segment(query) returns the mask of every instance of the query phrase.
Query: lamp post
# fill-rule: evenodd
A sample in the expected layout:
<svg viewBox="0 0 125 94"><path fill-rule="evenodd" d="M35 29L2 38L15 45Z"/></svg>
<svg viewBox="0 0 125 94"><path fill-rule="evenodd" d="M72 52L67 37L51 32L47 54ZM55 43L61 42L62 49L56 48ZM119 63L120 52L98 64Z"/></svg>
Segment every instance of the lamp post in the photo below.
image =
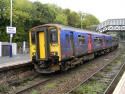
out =
<svg viewBox="0 0 125 94"><path fill-rule="evenodd" d="M12 28L12 0L10 0L10 25Z"/></svg>
<svg viewBox="0 0 125 94"><path fill-rule="evenodd" d="M12 27L12 0L10 0L10 27ZM12 40L13 34L10 34L10 57L12 57Z"/></svg>
<svg viewBox="0 0 125 94"><path fill-rule="evenodd" d="M12 27L12 0L10 0L10 27ZM13 34L10 34L10 43L12 43L12 40Z"/></svg>

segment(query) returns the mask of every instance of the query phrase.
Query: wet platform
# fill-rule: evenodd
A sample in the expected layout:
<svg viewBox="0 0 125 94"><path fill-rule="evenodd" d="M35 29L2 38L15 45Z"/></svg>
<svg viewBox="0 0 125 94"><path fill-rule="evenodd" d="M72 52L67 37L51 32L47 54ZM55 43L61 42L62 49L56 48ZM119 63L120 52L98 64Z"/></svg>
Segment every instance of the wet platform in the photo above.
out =
<svg viewBox="0 0 125 94"><path fill-rule="evenodd" d="M125 71L121 78L114 91L113 90L113 94L125 94Z"/></svg>
<svg viewBox="0 0 125 94"><path fill-rule="evenodd" d="M27 63L29 63L31 61L30 58L29 54L18 54L18 55L11 57L5 56L7 57L0 57L0 68L13 66L22 64Z"/></svg>

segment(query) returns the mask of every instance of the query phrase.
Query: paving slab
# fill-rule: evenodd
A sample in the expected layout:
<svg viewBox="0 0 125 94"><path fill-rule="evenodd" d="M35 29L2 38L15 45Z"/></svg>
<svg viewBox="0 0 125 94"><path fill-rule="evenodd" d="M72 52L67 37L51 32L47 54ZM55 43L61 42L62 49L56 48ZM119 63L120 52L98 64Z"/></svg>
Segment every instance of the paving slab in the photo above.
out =
<svg viewBox="0 0 125 94"><path fill-rule="evenodd" d="M18 55L11 57L5 56L7 57L0 57L0 68L12 66L21 64L28 63L31 61L29 54L18 54Z"/></svg>
<svg viewBox="0 0 125 94"><path fill-rule="evenodd" d="M115 89L113 93L114 94L125 94L125 71L124 73L118 84Z"/></svg>

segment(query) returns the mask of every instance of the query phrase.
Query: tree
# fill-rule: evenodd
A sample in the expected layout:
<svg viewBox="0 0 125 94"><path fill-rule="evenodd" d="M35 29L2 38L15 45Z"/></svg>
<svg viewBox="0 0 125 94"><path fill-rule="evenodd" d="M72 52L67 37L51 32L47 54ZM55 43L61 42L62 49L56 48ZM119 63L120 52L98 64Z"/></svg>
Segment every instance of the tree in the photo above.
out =
<svg viewBox="0 0 125 94"><path fill-rule="evenodd" d="M31 6L33 6L32 3L26 0L20 0L20 3L18 0L14 0L13 5L13 26L16 26L17 30L17 32L14 37L13 40L16 42L20 42L28 40L28 37L26 37L28 34L29 33L25 31L28 29L26 23L31 20L31 11L33 7Z"/></svg>
<svg viewBox="0 0 125 94"><path fill-rule="evenodd" d="M49 4L48 5L49 9L53 10L51 11L55 13L55 18L53 22L53 23L57 23L65 25L67 25L67 17L63 11L64 10L59 7L55 5Z"/></svg>
<svg viewBox="0 0 125 94"><path fill-rule="evenodd" d="M43 24L50 23L54 22L55 16L55 12L51 9L47 6L49 5L38 3L40 2L36 2L32 4L34 4L34 9L32 11L32 15L33 25L38 25Z"/></svg>
<svg viewBox="0 0 125 94"><path fill-rule="evenodd" d="M94 16L93 15L84 13L86 15L83 15L83 19L81 21L81 15L79 13L72 11L69 9L63 9L57 6L58 5L48 4L43 4L39 2L31 2L27 0L13 0L13 27L14 25L17 29L17 33L14 36L13 41L16 42L28 41L28 32L31 27L48 23L57 23L65 25L67 25L80 28L81 27L81 23L82 21L82 26L87 29L92 25L98 24L99 23L98 19ZM6 32L6 26L9 26L10 24L10 0L0 0L0 41L9 41L9 36Z"/></svg>
<svg viewBox="0 0 125 94"><path fill-rule="evenodd" d="M71 26L75 27L79 27L80 21L80 15L78 13L70 11L69 9L65 9L64 12L67 16L68 25Z"/></svg>
<svg viewBox="0 0 125 94"><path fill-rule="evenodd" d="M82 27L86 29L88 29L93 25L98 25L99 24L99 20L93 15L91 14L83 13L82 18L83 16L82 21Z"/></svg>
<svg viewBox="0 0 125 94"><path fill-rule="evenodd" d="M8 8L9 10L9 1L7 0L0 0L0 41L8 41L9 39L9 37L6 33L6 26L10 25L9 24L9 17L8 16L9 12Z"/></svg>

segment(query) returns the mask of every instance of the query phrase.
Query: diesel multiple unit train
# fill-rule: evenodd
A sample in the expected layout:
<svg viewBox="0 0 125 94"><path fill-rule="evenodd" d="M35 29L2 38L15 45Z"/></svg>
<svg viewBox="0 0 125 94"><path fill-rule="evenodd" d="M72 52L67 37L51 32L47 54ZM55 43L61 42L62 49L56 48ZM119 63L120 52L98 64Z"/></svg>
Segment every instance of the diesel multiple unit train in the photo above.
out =
<svg viewBox="0 0 125 94"><path fill-rule="evenodd" d="M47 24L43 25L40 25L32 28L29 32L30 51L30 56L32 59L32 61L37 72L42 73L51 73L60 70L64 71L68 69L73 67L78 64L82 64L85 60L89 60L94 58L95 56L107 53L117 48L118 46L118 39L109 35L98 33L92 32L85 30L75 28L61 25L57 24Z"/></svg>

